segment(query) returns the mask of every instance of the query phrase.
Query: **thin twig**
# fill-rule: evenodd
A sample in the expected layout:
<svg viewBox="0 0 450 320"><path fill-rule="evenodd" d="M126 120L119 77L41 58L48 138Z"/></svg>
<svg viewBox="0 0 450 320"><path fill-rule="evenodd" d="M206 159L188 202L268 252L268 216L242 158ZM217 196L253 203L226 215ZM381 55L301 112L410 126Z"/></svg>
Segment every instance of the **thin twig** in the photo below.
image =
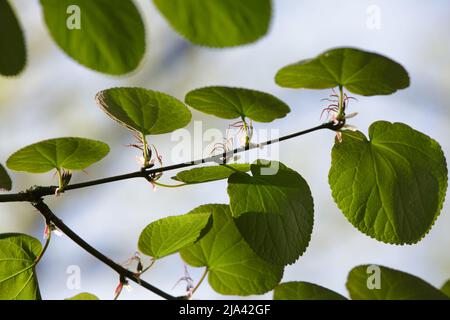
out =
<svg viewBox="0 0 450 320"><path fill-rule="evenodd" d="M156 294L168 300L179 299L159 289L139 278L138 275L116 263L104 255L89 244L68 227L61 219L59 219L42 200L40 200L31 204L44 216L46 220L51 222L60 230L80 247L118 273L122 277L129 279Z"/></svg>
<svg viewBox="0 0 450 320"><path fill-rule="evenodd" d="M119 181L136 178L144 178L149 180L154 174L193 166L205 163L209 163L213 162L219 164L226 164L226 160L236 154L259 148L277 143L320 130L325 129L336 131L342 128L345 123L343 121L337 124L332 122L328 122L312 128L281 137L277 139L270 140L257 144L248 145L215 155L198 160L186 162L158 168L145 168L135 172L79 183L65 186L63 192L114 182ZM42 197L54 195L58 187L54 186L42 187L44 186L37 186L16 194L8 194L0 195L0 202L38 202Z"/></svg>

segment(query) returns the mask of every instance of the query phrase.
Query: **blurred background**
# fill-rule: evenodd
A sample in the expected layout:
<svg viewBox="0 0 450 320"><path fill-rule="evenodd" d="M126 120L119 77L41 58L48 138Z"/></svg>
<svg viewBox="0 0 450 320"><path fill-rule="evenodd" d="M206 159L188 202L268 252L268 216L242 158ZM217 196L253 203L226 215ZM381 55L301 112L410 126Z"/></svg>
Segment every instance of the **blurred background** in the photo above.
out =
<svg viewBox="0 0 450 320"><path fill-rule="evenodd" d="M182 100L189 90L208 85L226 85L246 87L270 92L290 104L292 111L287 117L269 124L256 124L257 129L277 129L282 135L320 124L319 115L325 104L319 100L330 94L329 90L316 91L283 89L275 84L273 78L279 68L299 60L312 57L332 47L353 46L383 54L401 63L410 72L411 86L390 96L358 97L359 102L350 104L349 112L360 112L351 122L366 134L369 125L376 120L400 121L406 123L438 140L446 155L450 157L450 36L450 2L445 0L429 2L404 0L390 1L324 1L275 0L272 24L268 35L256 43L242 47L220 50L193 46L173 31L149 0L136 2L145 18L148 39L146 56L140 68L128 77L112 77L97 73L79 65L64 54L52 41L44 25L38 1L13 0L14 5L25 32L28 49L28 65L18 78L0 78L0 162L4 164L9 155L23 146L48 138L71 136L87 137L104 141L111 146L111 152L107 158L88 169L88 174L76 173L72 182L88 180L137 170L136 151L124 146L134 141L130 133L110 120L95 104L94 97L99 90L117 86L140 86L169 93ZM383 244L362 234L349 223L333 202L327 179L334 136L332 132L323 131L285 142L278 147L280 161L302 174L309 183L315 200L315 221L311 244L306 253L293 265L286 267L283 281L302 280L325 286L347 296L345 282L349 270L358 264L375 263L409 272L425 279L435 286L441 286L450 276L450 217L448 200L431 232L418 244L411 246L396 246ZM48 203L63 220L90 243L117 262L124 262L136 252L139 233L149 223L167 215L183 214L203 203L227 203L226 181L174 189L158 188L155 192L145 180L131 180L67 193L57 198L49 198ZM45 257L38 267L41 292L44 299L62 299L86 290L103 299L111 299L118 281L118 275L63 236L54 238ZM28 204L0 204L0 232L24 232L42 239L44 224L41 217ZM184 294L185 284L174 285L184 274L184 264L177 254L157 262L143 279L173 294ZM32 185L56 184L57 180L52 174L32 175L10 172L14 182L14 191L19 191ZM170 135L149 137L165 158L165 164L171 164L171 149L178 144ZM224 132L229 122L193 112L193 120L202 121L203 129L216 128ZM159 299L155 295L132 284L132 290L123 293L120 299ZM237 298L218 295L205 282L194 297L200 299ZM74 270L81 270L80 288L73 288L70 276ZM189 272L196 283L202 270L188 267ZM172 172L165 175L161 181L169 181ZM270 294L249 298L272 298ZM374 14L379 16L378 23L374 23ZM194 133L192 123L187 129Z"/></svg>

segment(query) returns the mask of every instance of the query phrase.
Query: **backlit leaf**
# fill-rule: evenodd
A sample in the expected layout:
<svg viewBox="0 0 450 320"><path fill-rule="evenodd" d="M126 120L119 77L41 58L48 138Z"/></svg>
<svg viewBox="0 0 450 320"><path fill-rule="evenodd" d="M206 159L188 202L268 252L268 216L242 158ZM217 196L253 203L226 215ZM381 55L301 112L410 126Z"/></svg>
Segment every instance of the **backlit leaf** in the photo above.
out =
<svg viewBox="0 0 450 320"><path fill-rule="evenodd" d="M82 170L99 161L105 157L109 152L109 146L103 142L82 138L69 137L67 138L59 138L42 141L23 148L11 155L7 161L7 167L12 170L19 171L23 171L33 173L44 173L55 169L78 170Z"/></svg>
<svg viewBox="0 0 450 320"><path fill-rule="evenodd" d="M180 252L182 258L190 265L196 267L207 267L209 272L208 280L212 288L217 292L226 295L240 295L244 296L254 294L262 294L273 289L280 282L283 272L283 267L271 264L262 259L255 254L240 234L234 223L231 213L227 205L204 205L193 210L190 214L212 213L213 217L213 225L210 231L199 241L195 244L185 249Z"/></svg>
<svg viewBox="0 0 450 320"><path fill-rule="evenodd" d="M285 117L290 111L290 108L282 101L272 95L262 92L248 89L228 87L219 87L207 87L194 90L188 93L185 98L185 102L193 108L204 113L211 114L224 119L248 118L258 122L270 122L276 119Z"/></svg>
<svg viewBox="0 0 450 320"><path fill-rule="evenodd" d="M279 162L273 161L269 163L265 161L259 160L251 166L251 175L244 173L234 173L228 180L228 192L230 199L230 207L238 229L253 250L261 257L272 263L284 265L293 263L304 253L310 241L313 227L313 201L309 187L305 180L298 173Z"/></svg>
<svg viewBox="0 0 450 320"><path fill-rule="evenodd" d="M225 47L236 46L253 42L266 34L269 27L271 16L271 0L247 0L243 1L229 0L154 0L155 5L176 31L193 43L213 47Z"/></svg>
<svg viewBox="0 0 450 320"><path fill-rule="evenodd" d="M8 0L0 0L0 75L13 76L19 74L25 66L26 62L26 49L24 35L22 29L13 9Z"/></svg>
<svg viewBox="0 0 450 320"><path fill-rule="evenodd" d="M348 220L362 232L380 241L395 244L410 244L418 242L427 234L441 211L447 188L447 167L444 155L439 145L436 141L404 124L379 121L371 125L369 131L369 140L360 132L344 132L342 143L336 142L332 152L332 162L329 174L329 181L334 199Z"/></svg>
<svg viewBox="0 0 450 320"><path fill-rule="evenodd" d="M331 88L339 86L343 86L350 92L366 96L391 94L398 90L403 89L409 86L409 77L407 71L398 63L382 55L353 48L338 48L327 51L312 59L303 60L297 63L289 65L279 70L275 79L276 83L282 87L295 88L322 89Z"/></svg>
<svg viewBox="0 0 450 320"><path fill-rule="evenodd" d="M139 238L138 247L141 252L157 259L161 258L179 251L184 248L193 244L206 234L209 229L211 214L210 212L195 214L187 214L179 216L173 216L164 218L151 223L143 230Z"/></svg>
<svg viewBox="0 0 450 320"><path fill-rule="evenodd" d="M147 135L152 135L168 133L185 126L191 121L191 114L189 110L182 102L167 94L142 88L113 88L99 92L96 97L98 105L114 120L131 130Z"/></svg>
<svg viewBox="0 0 450 320"><path fill-rule="evenodd" d="M64 299L66 300L98 300L100 299L96 296L92 294L86 292L82 292L84 293L81 293L69 298Z"/></svg>
<svg viewBox="0 0 450 320"><path fill-rule="evenodd" d="M60 48L76 61L89 68L100 72L115 75L125 74L137 68L145 53L145 28L139 12L131 0L41 0L44 18L51 35Z"/></svg>
<svg viewBox="0 0 450 320"><path fill-rule="evenodd" d="M346 285L352 299L355 300L448 300L449 298L439 290L423 280L413 275L404 272L381 266L379 266L379 283L377 283L377 279L376 269L368 265L363 265L354 268L350 271Z"/></svg>
<svg viewBox="0 0 450 320"><path fill-rule="evenodd" d="M230 164L226 166L218 165L201 167L183 171L180 172L172 179L189 184L194 184L198 183L209 182L219 180L226 179L237 170L239 171L246 172L250 170L250 164ZM232 169L228 167L234 168Z"/></svg>
<svg viewBox="0 0 450 320"><path fill-rule="evenodd" d="M0 234L0 300L41 300L37 278L35 272L35 261L41 252L42 248L41 243L36 239L27 235L21 234Z"/></svg>
<svg viewBox="0 0 450 320"><path fill-rule="evenodd" d="M441 291L447 295L449 298L450 296L450 280L449 280L442 286Z"/></svg>
<svg viewBox="0 0 450 320"><path fill-rule="evenodd" d="M345 297L331 290L315 284L307 282L286 282L278 285L274 290L274 300L346 300Z"/></svg>

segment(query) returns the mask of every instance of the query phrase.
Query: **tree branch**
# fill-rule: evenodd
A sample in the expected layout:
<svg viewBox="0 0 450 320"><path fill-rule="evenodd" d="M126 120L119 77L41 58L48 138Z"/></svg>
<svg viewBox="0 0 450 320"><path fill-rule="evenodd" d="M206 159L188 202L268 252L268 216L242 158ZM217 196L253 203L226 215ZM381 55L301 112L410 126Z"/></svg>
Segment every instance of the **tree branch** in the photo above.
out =
<svg viewBox="0 0 450 320"><path fill-rule="evenodd" d="M44 216L46 220L51 222L60 230L79 246L96 258L118 273L119 275L131 280L152 292L168 300L183 299L184 297L177 298L159 289L139 278L138 275L116 263L94 248L73 231L60 219L56 216L44 202L41 198L38 202L32 202L32 205Z"/></svg>
<svg viewBox="0 0 450 320"><path fill-rule="evenodd" d="M121 277L129 279L133 281L152 292L168 300L181 299L186 297L175 297L140 279L139 275L125 268L108 258L85 241L60 220L43 201L42 197L53 195L58 191L58 187L54 186L36 186L19 193L0 195L0 202L30 202L46 219L46 221L52 223L78 245L90 254L117 272ZM65 186L62 192L129 179L141 177L151 181L155 174L168 171L194 166L199 164L212 162L220 164L226 164L226 160L236 154L263 147L310 133L318 130L327 129L335 131L340 130L346 122L342 121L338 123L328 122L315 127L261 143L254 145L247 145L221 154L215 155L198 160L157 168L145 168L139 171L121 175Z"/></svg>
<svg viewBox="0 0 450 320"><path fill-rule="evenodd" d="M213 162L219 164L225 164L227 159L236 154L270 145L320 130L325 129L336 131L342 128L345 123L341 122L336 124L332 122L328 122L318 126L281 137L277 139L269 140L258 144L245 146L226 152L201 159L158 168L143 168L142 170L130 173L74 184L67 185L62 192L84 188L113 182L136 178L144 178L149 179L157 173L169 171L193 166L205 163L209 163ZM0 202L39 202L42 197L53 195L56 193L58 186L52 186L45 187L38 186L16 194L8 194L0 195Z"/></svg>

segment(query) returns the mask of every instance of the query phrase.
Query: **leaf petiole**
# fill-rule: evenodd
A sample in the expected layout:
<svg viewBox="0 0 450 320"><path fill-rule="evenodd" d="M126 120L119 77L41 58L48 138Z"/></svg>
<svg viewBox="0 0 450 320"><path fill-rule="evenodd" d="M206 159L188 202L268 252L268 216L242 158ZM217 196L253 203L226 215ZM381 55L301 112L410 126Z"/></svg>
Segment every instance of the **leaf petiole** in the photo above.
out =
<svg viewBox="0 0 450 320"><path fill-rule="evenodd" d="M33 266L36 266L40 261L44 255L50 243L51 239L51 234L52 234L51 230L52 226L51 225L47 225L47 227L50 231L47 236L46 241L43 248L41 252L34 262Z"/></svg>
<svg viewBox="0 0 450 320"><path fill-rule="evenodd" d="M186 183L179 184L175 185L171 185L162 183L156 181L152 181L152 183L158 186L169 188L176 188L180 187L185 186L188 184Z"/></svg>
<svg viewBox="0 0 450 320"><path fill-rule="evenodd" d="M208 273L209 269L206 267L199 281L192 291L192 295L196 292L206 277Z"/></svg>

